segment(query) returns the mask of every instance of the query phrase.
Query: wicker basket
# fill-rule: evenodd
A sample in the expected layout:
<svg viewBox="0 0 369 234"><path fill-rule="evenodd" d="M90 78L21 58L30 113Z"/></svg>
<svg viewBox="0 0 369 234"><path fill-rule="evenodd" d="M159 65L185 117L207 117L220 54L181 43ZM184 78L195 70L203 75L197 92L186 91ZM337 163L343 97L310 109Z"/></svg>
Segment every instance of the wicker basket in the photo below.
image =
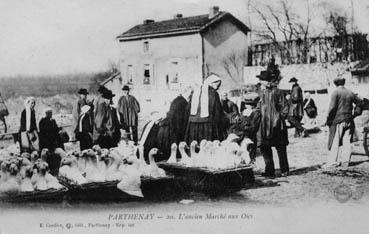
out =
<svg viewBox="0 0 369 234"><path fill-rule="evenodd" d="M183 196L183 189L177 179L173 176L169 176L165 177L158 178L146 177L141 177L141 189L144 196L145 200L157 200L162 201L173 200L178 199L182 194Z"/></svg>
<svg viewBox="0 0 369 234"><path fill-rule="evenodd" d="M50 189L42 191L23 192L15 193L8 193L10 194L5 193L0 195L0 199L1 201L10 202L61 202L65 197L67 195L68 189L64 187L64 188L58 190L54 189Z"/></svg>
<svg viewBox="0 0 369 234"><path fill-rule="evenodd" d="M69 189L68 196L69 201L92 201L99 202L118 201L123 202L130 201L134 201L141 200L141 198L128 194L122 191L117 188L118 181L94 182L87 183L79 185L75 183L64 177L59 176L58 178L60 183L67 187Z"/></svg>
<svg viewBox="0 0 369 234"><path fill-rule="evenodd" d="M186 167L178 164L158 163L159 167L163 168L167 173L175 176L179 181L182 187L188 192L200 192L206 194L210 196L217 196L226 193L239 191L246 186L245 185L254 183L255 180L253 172L252 167L248 166L244 166L230 169L216 170L210 170L206 168L192 167Z"/></svg>

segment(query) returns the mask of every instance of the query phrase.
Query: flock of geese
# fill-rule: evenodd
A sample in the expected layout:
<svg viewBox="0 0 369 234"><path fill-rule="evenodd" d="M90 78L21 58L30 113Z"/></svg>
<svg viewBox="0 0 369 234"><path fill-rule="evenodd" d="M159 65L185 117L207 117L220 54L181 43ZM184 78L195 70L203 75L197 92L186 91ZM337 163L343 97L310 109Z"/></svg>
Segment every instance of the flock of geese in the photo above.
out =
<svg viewBox="0 0 369 234"><path fill-rule="evenodd" d="M9 151L2 150L0 153L0 193L31 192L37 190L42 191L50 189L60 189L64 187L59 183L58 179L50 174L48 165L46 161L48 149L42 150L40 155L36 152L30 153L24 153L20 155L14 152L13 150Z"/></svg>
<svg viewBox="0 0 369 234"><path fill-rule="evenodd" d="M158 152L158 148L151 149L148 154L148 163L144 158L144 147L141 145L136 146L132 141L121 141L116 148L105 149L96 145L89 149L81 151L65 152L62 148L57 148L54 153L60 156L61 160L59 171L59 175L78 185L94 182L119 181L117 188L125 192L137 196L143 196L140 187L142 176L146 177L157 178L166 177L166 173L163 169L159 168L154 158ZM0 151L0 192L8 192L29 191L53 189L58 189L62 188L57 179L50 174L46 159L50 153L45 148L41 151L40 155L36 152L30 153L24 153L20 155L16 153L16 149L11 148L7 150ZM173 143L171 147L171 154L166 163L177 164L187 167L202 167L217 170L222 169L233 168L245 163L249 156L247 149L248 144L253 143L248 139L244 139L239 146L235 141L238 137L234 134L230 134L225 141L210 141L202 140L199 145L195 140L189 146L184 142L177 144ZM179 159L176 158L180 155Z"/></svg>
<svg viewBox="0 0 369 234"><path fill-rule="evenodd" d="M213 141L202 140L199 145L196 141L191 142L190 147L184 142L180 142L178 145L174 143L171 146L171 154L166 163L177 164L182 165L188 167L199 167L211 169L215 170L235 168L245 164L249 159L249 153L247 149L248 145L253 143L250 139L246 138L242 141L240 145L234 141L239 138L232 132L225 140L221 142L217 140ZM180 155L180 159L177 161L177 149ZM189 148L189 154L185 150Z"/></svg>

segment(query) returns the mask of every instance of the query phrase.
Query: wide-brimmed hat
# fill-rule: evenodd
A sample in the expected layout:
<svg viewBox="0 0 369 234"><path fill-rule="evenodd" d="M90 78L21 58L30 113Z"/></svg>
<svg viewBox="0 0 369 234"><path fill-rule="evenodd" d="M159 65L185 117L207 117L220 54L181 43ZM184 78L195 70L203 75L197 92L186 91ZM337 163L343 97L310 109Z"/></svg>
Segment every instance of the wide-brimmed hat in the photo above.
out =
<svg viewBox="0 0 369 234"><path fill-rule="evenodd" d="M89 94L87 90L88 89L82 88L80 90L79 88L78 94L82 94L85 95Z"/></svg>
<svg viewBox="0 0 369 234"><path fill-rule="evenodd" d="M106 99L110 99L116 95L114 94L113 94L111 90L105 90L107 91L103 92L102 97Z"/></svg>
<svg viewBox="0 0 369 234"><path fill-rule="evenodd" d="M128 85L124 85L122 89L124 91L129 91L130 89Z"/></svg>
<svg viewBox="0 0 369 234"><path fill-rule="evenodd" d="M293 82L297 82L299 80L297 78L293 77L289 80L289 83Z"/></svg>

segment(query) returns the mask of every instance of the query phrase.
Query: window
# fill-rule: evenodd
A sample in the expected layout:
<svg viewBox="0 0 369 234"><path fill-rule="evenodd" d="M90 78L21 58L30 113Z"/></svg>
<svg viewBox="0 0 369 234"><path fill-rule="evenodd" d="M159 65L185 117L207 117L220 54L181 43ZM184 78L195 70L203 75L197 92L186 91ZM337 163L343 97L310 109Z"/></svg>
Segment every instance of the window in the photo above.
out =
<svg viewBox="0 0 369 234"><path fill-rule="evenodd" d="M172 61L171 64L171 73L170 82L173 83L178 83L179 74L178 73L178 61Z"/></svg>
<svg viewBox="0 0 369 234"><path fill-rule="evenodd" d="M128 65L127 68L127 81L129 84L133 84L134 82L133 66L132 65Z"/></svg>
<svg viewBox="0 0 369 234"><path fill-rule="evenodd" d="M153 75L153 70L151 65L149 64L145 64L144 67L144 77L143 84L148 85L152 83Z"/></svg>
<svg viewBox="0 0 369 234"><path fill-rule="evenodd" d="M144 41L143 44L143 49L144 53L148 53L149 51L149 42L148 41Z"/></svg>

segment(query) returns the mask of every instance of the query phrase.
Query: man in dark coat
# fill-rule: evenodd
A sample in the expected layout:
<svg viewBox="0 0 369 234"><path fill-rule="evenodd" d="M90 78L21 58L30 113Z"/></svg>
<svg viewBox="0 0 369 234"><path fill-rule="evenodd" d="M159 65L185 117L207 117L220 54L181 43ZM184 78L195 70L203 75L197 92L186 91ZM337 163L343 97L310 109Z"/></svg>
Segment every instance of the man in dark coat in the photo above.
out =
<svg viewBox="0 0 369 234"><path fill-rule="evenodd" d="M289 82L292 83L292 87L290 97L289 103L289 107L288 120L290 123L295 129L295 137L304 136L306 136L306 132L301 123L304 113L303 106L303 95L302 90L298 83L297 82L298 80L294 77L292 78L291 78Z"/></svg>
<svg viewBox="0 0 369 234"><path fill-rule="evenodd" d="M265 164L265 171L264 176L271 177L275 177L275 170L273 158L272 147L276 148L278 154L280 167L282 176L287 176L289 172L289 165L287 156L288 134L285 120L288 114L288 107L283 92L277 88L277 80L272 80L266 84L265 90L262 90L260 100L258 104L258 108L261 112L261 121L259 130L257 135L258 141L257 143L264 158Z"/></svg>
<svg viewBox="0 0 369 234"><path fill-rule="evenodd" d="M131 140L133 140L137 145L138 139L138 114L140 111L140 105L136 98L133 96L129 94L129 87L126 85L122 88L123 92L123 96L119 99L117 107L119 113L121 126L126 132L130 132Z"/></svg>
<svg viewBox="0 0 369 234"><path fill-rule="evenodd" d="M361 102L360 98L350 90L349 90L344 87L345 79L341 78L338 78L333 81L337 88L332 94L331 97L326 124L329 126L329 132L328 147L329 153L326 166L324 167L338 166L342 163L348 163L351 153L351 144L354 140L355 126L354 121L354 117L362 113L353 113L353 109L354 105L359 106Z"/></svg>
<svg viewBox="0 0 369 234"><path fill-rule="evenodd" d="M116 96L109 90L105 90L102 96L104 102L100 102L98 106L98 111L95 115L94 127L93 136L94 144L98 144L103 148L108 148L115 147L119 140L118 137L120 138L120 129L118 123L116 110L110 106L112 97Z"/></svg>
<svg viewBox="0 0 369 234"><path fill-rule="evenodd" d="M223 140L225 137L225 133L223 129L224 119L224 113L221 104L219 96L217 92L221 84L221 80L220 77L212 73L204 82L204 84L197 89L195 91L189 104L190 114L188 124L186 130L185 141L189 144L195 140L199 142L204 139L207 140Z"/></svg>

